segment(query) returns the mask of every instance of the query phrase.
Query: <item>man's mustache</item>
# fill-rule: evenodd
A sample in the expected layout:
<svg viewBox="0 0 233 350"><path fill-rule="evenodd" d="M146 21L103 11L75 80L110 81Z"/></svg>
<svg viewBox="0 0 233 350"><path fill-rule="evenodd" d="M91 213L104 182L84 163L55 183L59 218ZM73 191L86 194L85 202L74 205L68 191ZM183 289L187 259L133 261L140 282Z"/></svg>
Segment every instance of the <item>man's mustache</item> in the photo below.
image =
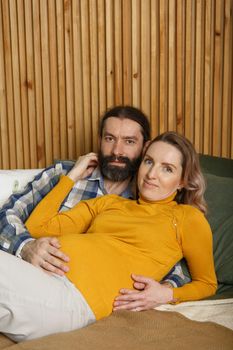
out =
<svg viewBox="0 0 233 350"><path fill-rule="evenodd" d="M128 164L130 161L128 157L120 156L105 156L104 159L106 163L117 161L121 162L122 163Z"/></svg>

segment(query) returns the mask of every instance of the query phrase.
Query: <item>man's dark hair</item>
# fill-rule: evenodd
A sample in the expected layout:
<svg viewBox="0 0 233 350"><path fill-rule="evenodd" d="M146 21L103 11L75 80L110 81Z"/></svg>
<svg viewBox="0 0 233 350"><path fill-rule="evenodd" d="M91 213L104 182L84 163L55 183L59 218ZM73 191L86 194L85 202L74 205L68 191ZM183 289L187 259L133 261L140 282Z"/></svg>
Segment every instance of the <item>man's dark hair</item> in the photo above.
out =
<svg viewBox="0 0 233 350"><path fill-rule="evenodd" d="M150 140L150 124L148 119L144 113L139 109L131 106L117 106L111 109L107 110L100 121L99 132L100 137L102 137L103 130L105 122L108 118L113 117L119 118L122 119L128 119L132 120L136 122L141 126L141 130L143 137L143 141L144 143L149 140Z"/></svg>

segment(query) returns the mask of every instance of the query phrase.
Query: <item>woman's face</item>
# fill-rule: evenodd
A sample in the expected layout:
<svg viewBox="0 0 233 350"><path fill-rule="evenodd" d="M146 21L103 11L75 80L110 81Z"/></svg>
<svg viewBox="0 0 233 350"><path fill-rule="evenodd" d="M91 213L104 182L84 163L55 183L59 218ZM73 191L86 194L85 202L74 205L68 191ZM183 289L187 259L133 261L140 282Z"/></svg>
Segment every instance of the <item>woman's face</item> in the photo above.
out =
<svg viewBox="0 0 233 350"><path fill-rule="evenodd" d="M169 196L177 190L182 188L182 178L181 180L182 172L182 155L180 151L175 147L167 143L162 141L158 141L151 144L148 149L143 159L139 169L138 176L138 187L141 197L147 200L154 201L160 200L165 198Z"/></svg>

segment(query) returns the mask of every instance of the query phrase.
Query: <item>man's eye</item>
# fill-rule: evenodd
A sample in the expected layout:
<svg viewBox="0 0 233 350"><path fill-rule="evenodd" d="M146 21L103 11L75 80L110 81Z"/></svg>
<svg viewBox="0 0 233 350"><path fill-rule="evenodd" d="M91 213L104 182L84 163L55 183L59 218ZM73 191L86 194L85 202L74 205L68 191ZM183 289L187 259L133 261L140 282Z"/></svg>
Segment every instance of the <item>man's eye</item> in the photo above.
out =
<svg viewBox="0 0 233 350"><path fill-rule="evenodd" d="M112 142L113 141L113 137L109 136L105 136L105 141L108 142Z"/></svg>
<svg viewBox="0 0 233 350"><path fill-rule="evenodd" d="M136 141L132 140L128 139L130 140L126 140L126 144L132 145L130 144L135 144L135 142Z"/></svg>

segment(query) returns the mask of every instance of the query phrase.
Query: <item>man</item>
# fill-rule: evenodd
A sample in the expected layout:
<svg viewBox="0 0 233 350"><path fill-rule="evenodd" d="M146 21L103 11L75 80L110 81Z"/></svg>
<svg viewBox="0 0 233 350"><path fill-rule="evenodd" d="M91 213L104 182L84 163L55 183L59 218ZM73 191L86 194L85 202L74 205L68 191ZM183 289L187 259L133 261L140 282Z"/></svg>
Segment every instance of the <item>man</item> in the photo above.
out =
<svg viewBox="0 0 233 350"><path fill-rule="evenodd" d="M40 201L57 183L62 174L68 174L72 179L72 170L73 166L80 171L80 177L71 191L64 200L60 210L63 211L71 208L82 199L94 198L109 193L113 193L128 198L134 198L134 176L140 164L143 148L150 138L150 128L148 120L140 110L127 106L119 106L107 111L101 121L99 132L99 154L91 153L79 158L77 162L58 162L47 168L30 183L22 193L13 195L0 211L0 249L25 260L42 269L62 276L66 273L68 268L65 264L69 259L60 249L59 239L48 237L34 240L23 224ZM167 302L163 298L163 292L167 287L145 277L133 275L134 285L140 294L125 296L123 301L119 300L114 304L115 308L135 309L139 310L155 307L158 303ZM182 285L184 281L179 268L165 279L176 286ZM144 300L143 304L135 302L138 296ZM156 297L151 303L151 292Z"/></svg>

